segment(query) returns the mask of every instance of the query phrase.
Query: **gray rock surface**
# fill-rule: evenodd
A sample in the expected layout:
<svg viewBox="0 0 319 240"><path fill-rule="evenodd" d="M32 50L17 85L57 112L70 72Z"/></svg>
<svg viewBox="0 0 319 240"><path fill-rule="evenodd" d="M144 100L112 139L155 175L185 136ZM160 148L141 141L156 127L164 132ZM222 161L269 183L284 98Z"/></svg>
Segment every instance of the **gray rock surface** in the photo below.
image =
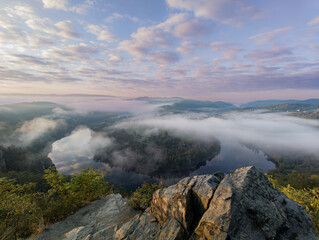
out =
<svg viewBox="0 0 319 240"><path fill-rule="evenodd" d="M174 218L183 225L184 228L189 232L193 231L194 226L198 221L202 215L207 209L214 192L223 176L222 174L217 174L215 175L205 175L190 177L183 179L176 184L164 189L160 189L154 193L151 208L151 214L154 215L162 226L171 218Z"/></svg>
<svg viewBox="0 0 319 240"><path fill-rule="evenodd" d="M138 215L133 219L127 223L123 225L120 229L116 231L116 232L113 238L122 240L123 239L128 240L133 239L138 240L155 239L155 235L159 230L159 226L154 216L152 216L148 213L144 213L139 215Z"/></svg>
<svg viewBox="0 0 319 240"><path fill-rule="evenodd" d="M181 240L186 239L197 240L318 240L311 230L312 222L302 206L286 197L283 193L275 189L262 172L254 167L237 169L233 174L225 175L219 174L188 177L169 187L156 191L153 196L151 207L143 213L137 212L130 207L127 200L122 198L119 194L112 194L81 209L73 215L58 223L53 225L47 230L32 239L37 240L42 239L49 240L53 239L76 240L84 239L89 240L111 239L126 240Z"/></svg>
<svg viewBox="0 0 319 240"><path fill-rule="evenodd" d="M188 237L183 227L176 219L172 218L170 220L166 222L166 223L163 227L158 233L156 237L156 240L182 240Z"/></svg>
<svg viewBox="0 0 319 240"><path fill-rule="evenodd" d="M232 239L254 239L263 240L274 239L278 240L285 239L292 239L296 240L309 239L318 239L313 234L311 229L312 222L303 207L289 199L281 192L273 188L265 175L259 170L254 167L247 167L245 168L237 169L234 173L225 177L217 188L208 208L202 217L195 231L199 239L216 239L221 240Z"/></svg>
<svg viewBox="0 0 319 240"><path fill-rule="evenodd" d="M114 230L136 216L138 213L130 207L127 199L123 199L120 194L111 194L103 199L94 202L82 208L74 214L62 221L52 225L40 234L29 239L36 240L84 240L99 240L114 239Z"/></svg>

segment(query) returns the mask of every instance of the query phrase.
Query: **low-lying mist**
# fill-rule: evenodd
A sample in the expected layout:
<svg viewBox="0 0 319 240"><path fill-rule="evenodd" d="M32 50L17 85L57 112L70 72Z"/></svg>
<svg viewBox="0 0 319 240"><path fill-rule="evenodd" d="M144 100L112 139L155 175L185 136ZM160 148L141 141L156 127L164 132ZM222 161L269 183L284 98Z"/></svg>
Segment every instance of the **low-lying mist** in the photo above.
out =
<svg viewBox="0 0 319 240"><path fill-rule="evenodd" d="M142 158L127 145L121 150L108 151L114 144L114 139L108 134L114 130L123 129L148 136L165 130L170 134L184 139L199 140L203 142L211 142L217 139L221 142L221 153L205 165L214 168L218 165L218 169L224 170L226 164L228 170L243 165L257 165L265 171L274 168L274 164L263 164L267 158L264 154L269 155L294 156L307 158L312 157L319 159L319 121L294 117L286 113L269 113L261 111L243 111L229 110L215 112L187 112L183 114L174 114L170 112L160 112L162 104L151 104L145 101L101 97L97 96L93 98L72 97L56 102L60 103L64 102L68 107L61 105L47 104L53 109L44 111L42 115L35 111L34 116L24 121L17 122L13 129L9 121L0 120L1 146L14 145L20 147L26 147L34 145L43 147L41 152L50 157L59 170L67 174L75 172L91 165L99 166L108 171L112 170L110 165L94 162L94 156L101 151L105 154L109 154L110 161L113 171L117 167L125 167L135 166L136 160ZM153 152L144 167L150 168L161 163L162 151L155 146L147 146L146 151ZM13 116L11 112L17 110L3 105L0 109L7 116ZM121 112L129 112L129 114L118 114ZM202 169L198 169L198 173L203 173ZM240 145L246 147L241 149Z"/></svg>
<svg viewBox="0 0 319 240"><path fill-rule="evenodd" d="M264 113L259 111L239 113L237 112L226 113L219 117L211 117L200 119L194 119L193 113L190 117L186 115L173 115L160 117L144 118L139 118L134 120L130 120L119 123L116 127L121 128L147 128L149 132L155 132L161 130L165 130L170 131L177 135L195 138L207 141L216 138L223 142L235 142L240 143L260 149L268 152L280 154L295 154L314 155L319 157L319 121L299 118L288 115L284 113Z"/></svg>
<svg viewBox="0 0 319 240"><path fill-rule="evenodd" d="M86 127L82 126L76 129L68 136L62 139L57 141L52 144L52 152L48 156L54 163L57 169L65 174L69 174L80 171L82 169L89 167L93 165L100 167L104 167L103 164L99 164L92 161L95 153L100 149L104 148L112 144L112 140L106 137L101 134L95 132Z"/></svg>

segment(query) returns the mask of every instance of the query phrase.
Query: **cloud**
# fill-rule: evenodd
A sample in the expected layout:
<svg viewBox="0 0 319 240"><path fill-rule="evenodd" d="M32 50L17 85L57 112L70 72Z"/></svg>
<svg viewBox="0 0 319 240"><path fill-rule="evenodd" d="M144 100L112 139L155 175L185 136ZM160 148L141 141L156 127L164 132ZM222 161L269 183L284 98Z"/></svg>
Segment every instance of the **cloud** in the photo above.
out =
<svg viewBox="0 0 319 240"><path fill-rule="evenodd" d="M114 112L121 112L137 114L143 114L152 112L158 110L156 109L164 104L150 104L144 101L139 101L132 99L126 99L111 97L102 98L100 97L92 98L89 100L84 97L80 97L76 98L71 98L64 102L68 107L72 108L79 112L83 113L87 113L91 111Z"/></svg>
<svg viewBox="0 0 319 240"><path fill-rule="evenodd" d="M307 25L311 26L319 24L319 16L315 18L308 22Z"/></svg>
<svg viewBox="0 0 319 240"><path fill-rule="evenodd" d="M73 6L68 10L75 12L79 14L83 14L87 13L88 10L93 7L94 3L94 1L92 0L85 0L84 2Z"/></svg>
<svg viewBox="0 0 319 240"><path fill-rule="evenodd" d="M209 44L203 42L197 41L199 42L193 41L183 41L179 44L181 45L175 49L179 52L180 52L185 55L189 55L193 53L198 49L205 48L209 48Z"/></svg>
<svg viewBox="0 0 319 240"><path fill-rule="evenodd" d="M195 38L208 36L211 32L213 27L212 28L212 24L206 22L200 21L198 19L194 19L189 21L188 22L182 23L176 26L173 32L175 35L176 36L182 38Z"/></svg>
<svg viewBox="0 0 319 240"><path fill-rule="evenodd" d="M201 0L197 1L189 0L166 0L169 7L181 10L185 10L194 12L194 16L208 19L230 25L237 26L242 25L243 20L247 19L254 19L262 17L264 13L263 11L259 10L249 3L253 1L246 0L242 1L228 0Z"/></svg>
<svg viewBox="0 0 319 240"><path fill-rule="evenodd" d="M43 6L44 8L53 9L59 10L76 12L77 13L82 14L86 13L88 9L92 7L94 4L95 3L91 0L86 0L82 3L72 6L68 6L69 4L69 0L42 0Z"/></svg>
<svg viewBox="0 0 319 240"><path fill-rule="evenodd" d="M67 10L68 0L53 0L55 1L49 0L42 0L44 8L51 8L61 10Z"/></svg>
<svg viewBox="0 0 319 240"><path fill-rule="evenodd" d="M175 32L171 30L173 30L175 26L186 21L189 16L183 13L175 14L171 16L165 21L153 26L147 27L142 27L138 28L137 32L131 34L131 40L125 40L120 43L118 49L123 50L128 52L132 55L141 57L146 55L153 50L161 48L165 48L166 49L174 45L176 41L173 34Z"/></svg>
<svg viewBox="0 0 319 240"><path fill-rule="evenodd" d="M172 64L178 61L179 60L179 56L175 52L161 51L156 51L155 53L149 54L148 59L153 62L166 65L168 64Z"/></svg>
<svg viewBox="0 0 319 240"><path fill-rule="evenodd" d="M43 67L45 65L52 65L57 66L49 59L47 59L39 57L31 56L23 54L15 54L7 53L8 58L9 56L15 58L18 63L26 64L25 63L36 65L41 65Z"/></svg>
<svg viewBox="0 0 319 240"><path fill-rule="evenodd" d="M131 40L126 40L122 41L119 45L119 50L124 50L130 53L131 55L136 56L141 56L145 55L153 49L156 48L160 47L165 48L172 44L173 43L172 38L170 33L159 30L147 28L139 28L137 32L131 35L133 39Z"/></svg>
<svg viewBox="0 0 319 240"><path fill-rule="evenodd" d="M137 17L133 17L127 14L121 14L114 12L116 13L114 13L106 18L105 19L104 21L107 22L112 22L118 19L128 19L134 22L140 22L140 21Z"/></svg>
<svg viewBox="0 0 319 240"><path fill-rule="evenodd" d="M42 118L36 118L32 120L24 122L21 127L16 130L16 135L17 133L19 137L19 141L20 141L22 146L28 146L40 137L47 133L52 131L65 124L66 123L62 120L51 120L46 118L40 117Z"/></svg>
<svg viewBox="0 0 319 240"><path fill-rule="evenodd" d="M77 45L73 44L72 45L68 45L64 47L59 48L57 47L49 49L43 51L43 55L46 57L53 57L59 59L59 60L64 62L69 61L75 61L73 60L80 61L84 61L83 58L89 59L93 56L98 53L98 47L96 46L90 46L85 44L81 44Z"/></svg>
<svg viewBox="0 0 319 240"><path fill-rule="evenodd" d="M109 54L110 60L112 62L119 62L123 60L123 57L119 56L120 55Z"/></svg>
<svg viewBox="0 0 319 240"><path fill-rule="evenodd" d="M291 48L285 47L274 47L270 50L260 50L262 49L255 50L246 55L245 56L245 57L250 59L255 60L263 59L280 57L286 55L292 55L293 53Z"/></svg>
<svg viewBox="0 0 319 240"><path fill-rule="evenodd" d="M15 7L9 8L10 7L5 8L5 10L9 16L16 15L24 19L34 18L34 9L32 7L25 5L16 5Z"/></svg>
<svg viewBox="0 0 319 240"><path fill-rule="evenodd" d="M225 114L220 118L212 117L201 119L191 119L185 115L181 116L172 116L140 119L133 121L129 121L118 124L118 127L146 127L154 131L163 130L171 131L180 136L184 136L210 141L216 137L222 141L229 141L251 145L272 153L290 154L291 155L297 154L314 155L319 157L319 150L317 144L317 139L319 139L319 123L315 120L308 120L290 116L280 113L264 113L258 112L240 113L236 113Z"/></svg>
<svg viewBox="0 0 319 240"><path fill-rule="evenodd" d="M210 45L211 50L221 53L224 57L225 58L231 60L235 60L237 55L237 53L241 51L241 49L235 48L233 44L225 42L219 41L217 42L212 42Z"/></svg>
<svg viewBox="0 0 319 240"><path fill-rule="evenodd" d="M261 45L270 42L275 39L275 37L279 34L283 33L292 29L292 27L288 27L284 28L279 28L269 32L263 33L258 34L250 37L250 39L251 39L255 40L257 45Z"/></svg>
<svg viewBox="0 0 319 240"><path fill-rule="evenodd" d="M113 42L118 40L118 38L113 35L108 29L107 26L89 25L86 28L87 32L91 33L92 34L97 36L97 40L102 41Z"/></svg>
<svg viewBox="0 0 319 240"><path fill-rule="evenodd" d="M78 40L80 39L79 35L76 31L74 26L70 20L65 20L67 21L61 21L56 23L55 26L59 29L61 36L65 37L66 38Z"/></svg>
<svg viewBox="0 0 319 240"><path fill-rule="evenodd" d="M73 24L70 20L60 21L56 23L53 23L50 19L46 18L41 18L34 16L33 18L29 18L29 19L25 21L26 25L31 29L39 32L43 32L52 36L53 34L54 38L58 37L62 37L67 39L76 40L81 40L81 39Z"/></svg>

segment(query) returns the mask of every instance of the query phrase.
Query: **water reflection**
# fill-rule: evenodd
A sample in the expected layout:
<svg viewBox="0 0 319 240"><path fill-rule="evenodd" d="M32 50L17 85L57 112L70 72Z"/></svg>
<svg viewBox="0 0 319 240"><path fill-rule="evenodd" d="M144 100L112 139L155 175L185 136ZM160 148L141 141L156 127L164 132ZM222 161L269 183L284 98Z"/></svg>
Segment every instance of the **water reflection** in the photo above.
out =
<svg viewBox="0 0 319 240"><path fill-rule="evenodd" d="M119 187L123 187L129 191L133 190L139 186L144 182L157 182L162 181L166 185L174 184L175 183L182 178L183 173L177 174L173 174L170 176L165 175L165 178L158 178L126 171L117 167L113 168L105 163L93 161L94 152L97 147L104 147L110 144L110 140L102 136L96 136L96 134L87 128L83 128L75 131L69 136L57 141L53 144L52 151L49 155L59 172L66 174L72 174L78 172L82 169L92 166L98 168L107 173L106 180ZM247 166L253 165L261 169L265 172L276 167L273 163L267 160L266 156L261 152L256 152L238 143L222 142L220 154L207 162L205 166L202 166L189 174L190 176L195 175L207 174L217 172L223 172L227 173L231 172L237 168ZM101 142L101 138L105 142L100 146L96 146L95 142ZM95 140L99 137L98 141Z"/></svg>
<svg viewBox="0 0 319 240"><path fill-rule="evenodd" d="M211 160L206 162L206 165L201 167L189 175L197 175L206 174L218 171L226 173L232 172L236 169L241 167L253 165L261 169L265 172L275 168L275 164L267 160L266 156L260 151L254 151L241 144L237 143L225 142L221 142L221 150L220 154L215 157Z"/></svg>

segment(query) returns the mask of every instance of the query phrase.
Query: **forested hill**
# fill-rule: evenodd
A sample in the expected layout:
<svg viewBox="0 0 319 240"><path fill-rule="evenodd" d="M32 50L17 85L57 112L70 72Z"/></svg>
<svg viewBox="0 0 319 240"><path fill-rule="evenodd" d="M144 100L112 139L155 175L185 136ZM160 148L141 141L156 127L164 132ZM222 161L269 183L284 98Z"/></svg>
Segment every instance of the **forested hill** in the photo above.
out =
<svg viewBox="0 0 319 240"><path fill-rule="evenodd" d="M306 104L315 105L319 104L319 99L315 99L299 100L290 99L288 100L280 100L274 99L276 100L261 100L249 102L244 104L240 105L241 108L257 108L266 106L271 105L284 104L291 103Z"/></svg>
<svg viewBox="0 0 319 240"><path fill-rule="evenodd" d="M215 102L209 101L204 101L192 100L184 99L186 100L179 101L171 105L167 105L162 107L162 112L182 113L189 112L202 112L221 111L227 111L231 109L236 109L236 107L232 104L220 101Z"/></svg>

